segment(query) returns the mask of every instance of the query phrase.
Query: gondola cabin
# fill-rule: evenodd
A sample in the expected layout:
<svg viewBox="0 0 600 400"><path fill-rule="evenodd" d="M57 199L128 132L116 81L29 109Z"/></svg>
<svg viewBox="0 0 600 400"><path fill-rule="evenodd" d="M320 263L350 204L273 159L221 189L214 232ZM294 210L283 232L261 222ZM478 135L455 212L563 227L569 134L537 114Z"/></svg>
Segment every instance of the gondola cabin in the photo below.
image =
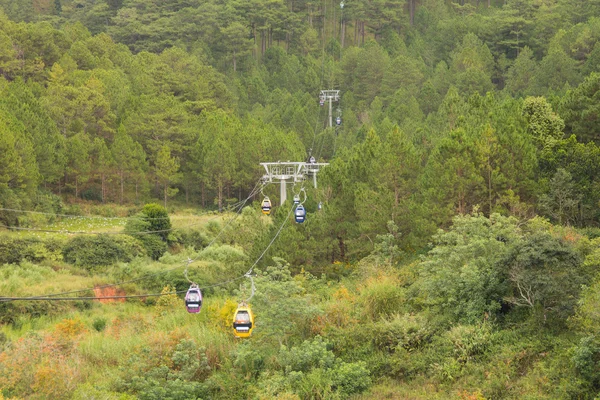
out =
<svg viewBox="0 0 600 400"><path fill-rule="evenodd" d="M293 200L294 204L300 204L300 195L296 194L295 196L294 194Z"/></svg>
<svg viewBox="0 0 600 400"><path fill-rule="evenodd" d="M238 307L234 315L233 322L233 331L235 336L239 338L246 338L251 336L252 331L254 324L254 318L250 306L242 302Z"/></svg>
<svg viewBox="0 0 600 400"><path fill-rule="evenodd" d="M325 98L324 97L320 97L319 102L320 106L324 106L325 102Z"/></svg>
<svg viewBox="0 0 600 400"><path fill-rule="evenodd" d="M270 214L272 205L270 200L269 197L265 197L263 201L261 206L263 214L268 215Z"/></svg>
<svg viewBox="0 0 600 400"><path fill-rule="evenodd" d="M296 207L295 212L295 221L298 223L303 223L305 220L306 215L306 211L302 204L300 204Z"/></svg>
<svg viewBox="0 0 600 400"><path fill-rule="evenodd" d="M336 117L336 125L339 126L340 126L342 122L341 117Z"/></svg>
<svg viewBox="0 0 600 400"><path fill-rule="evenodd" d="M189 313L199 313L202 305L202 300L203 300L201 291L196 284L192 284L188 290L185 297L185 302L186 308Z"/></svg>

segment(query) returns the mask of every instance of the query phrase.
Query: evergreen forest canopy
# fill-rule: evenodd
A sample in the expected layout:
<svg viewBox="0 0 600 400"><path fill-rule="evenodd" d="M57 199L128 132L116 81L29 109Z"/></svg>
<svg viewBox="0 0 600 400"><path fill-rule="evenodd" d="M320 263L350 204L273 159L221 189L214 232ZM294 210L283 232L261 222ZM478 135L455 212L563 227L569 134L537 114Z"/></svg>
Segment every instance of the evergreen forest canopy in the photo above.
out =
<svg viewBox="0 0 600 400"><path fill-rule="evenodd" d="M360 235L386 232L387 220L393 220L403 233L404 245L419 248L456 213L497 212L525 217L540 214L558 223L593 227L599 222L600 176L597 93L600 77L600 5L599 1L541 0L449 2L440 0L373 2L348 1L343 7L333 2L219 2L134 0L81 2L68 0L21 2L0 1L5 11L0 15L2 144L1 204L7 208L43 208L44 193L105 202L133 203L155 198L166 204L171 197L189 203L222 208L229 198L243 199L261 174L258 162L306 159L309 150L321 161L333 161L318 197L334 210L338 236L347 241L358 235L350 227L360 227ZM320 89L341 89L342 127L327 128L326 107L317 107Z"/></svg>
<svg viewBox="0 0 600 400"><path fill-rule="evenodd" d="M258 272L256 305L263 316L263 340L235 347L201 331L208 348L196 349L191 338L164 325L170 336L145 338L150 344L174 350L127 361L130 373L99 387L63 385L86 380L74 375L60 384L32 368L0 379L0 397L61 393L126 393L143 398L230 398L251 386L257 398L345 398L379 384L373 395L404 390L404 395L425 398L429 384L442 399L446 390L459 398L593 398L600 394L600 333L598 329L600 238L600 0L390 0L386 1L168 0L0 0L0 226L34 228L47 223L12 209L60 213L74 210L71 204L139 205L156 201L172 211L183 206L220 210L250 195L262 173L259 162L307 160L309 154L330 165L319 173L319 189L308 189L307 224L285 228ZM127 224L122 238L78 238L67 243L0 238L0 270L13 289L21 282L60 278L62 261L77 269L122 281L146 272L137 259L146 256L167 265L217 239L217 228L136 239L134 233L152 227L151 218ZM218 272L202 277L210 281L239 272L264 249L288 210L275 210L273 225L259 218L256 203L217 245L198 254ZM0 304L1 321L19 329L19 314L58 315L68 308ZM56 346L62 350L79 344L86 324L76 319L57 327ZM327 106L319 107L319 91L340 89L341 126L328 127ZM148 320L115 316L108 329L114 337L149 326ZM18 348L37 345L29 337L0 353L0 367L21 364ZM219 328L228 327L231 304L224 300L208 312ZM101 363L102 345L89 342L83 356ZM178 298L166 297L153 305L161 316ZM290 311L291 324L283 324L273 304ZM106 369L123 365L116 351L106 360ZM179 291L189 283L173 274L168 279ZM92 328L102 333L108 320L96 318ZM82 251L91 247L113 252L114 257ZM269 186L263 191L277 203L278 188ZM71 370L48 361L47 370ZM195 359L192 371L181 359ZM332 290L330 278L343 282ZM120 267L104 271L104 262ZM159 280L148 286L161 291ZM163 213L159 205L145 208Z"/></svg>

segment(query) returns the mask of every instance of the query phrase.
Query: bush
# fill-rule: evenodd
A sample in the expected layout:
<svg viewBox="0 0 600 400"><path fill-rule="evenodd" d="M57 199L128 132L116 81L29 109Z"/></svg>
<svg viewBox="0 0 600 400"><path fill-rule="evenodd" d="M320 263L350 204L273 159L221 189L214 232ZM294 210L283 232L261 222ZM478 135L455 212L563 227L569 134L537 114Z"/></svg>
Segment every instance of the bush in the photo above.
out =
<svg viewBox="0 0 600 400"><path fill-rule="evenodd" d="M92 324L93 328L98 332L102 332L106 328L106 324L107 322L105 318L101 318L101 317L95 319Z"/></svg>
<svg viewBox="0 0 600 400"><path fill-rule="evenodd" d="M382 320L373 324L369 331L369 336L373 342L377 349L386 351L392 353L401 348L410 352L418 350L429 343L433 334L433 330L428 325L425 319L421 317L406 314L401 316L397 315L393 318L389 320Z"/></svg>
<svg viewBox="0 0 600 400"><path fill-rule="evenodd" d="M174 349L170 349L169 354L164 357L156 357L149 353L142 355L132 355L128 362L127 373L117 386L120 391L125 391L134 394L140 399L159 399L168 398L174 400L182 400L202 398L206 395L206 386L202 383L210 371L205 348L200 347L192 340L183 338L177 343ZM152 366L153 361L159 361L158 365ZM152 361L145 358L152 357Z"/></svg>
<svg viewBox="0 0 600 400"><path fill-rule="evenodd" d="M138 240L144 247L147 253L152 259L157 260L167 251L171 227L171 223L167 212L165 208L157 204L146 204L141 212L135 216L138 218L133 218L127 221L125 228L125 232ZM154 233L148 233L140 234L140 232L156 232Z"/></svg>
<svg viewBox="0 0 600 400"><path fill-rule="evenodd" d="M332 372L332 376L333 388L337 390L345 398L352 394L361 392L368 388L371 384L371 379L369 375L369 371L364 362L348 363L343 362L336 365Z"/></svg>
<svg viewBox="0 0 600 400"><path fill-rule="evenodd" d="M393 277L385 276L381 276L374 279L370 279L362 289L360 297L364 305L364 312L368 318L375 321L381 318L385 318L398 313L402 311L403 306L405 299L404 289L399 286L399 281Z"/></svg>
<svg viewBox="0 0 600 400"><path fill-rule="evenodd" d="M314 398L347 398L352 394L361 392L371 385L370 372L364 362L346 363L336 358L332 351L328 349L328 343L318 336L312 340L304 341L301 345L288 349L283 346L277 359L284 370L283 379L277 379L280 383L271 379L267 386L278 386L281 390L290 387L303 399Z"/></svg>
<svg viewBox="0 0 600 400"><path fill-rule="evenodd" d="M160 237L153 235L149 234L147 235L139 235L138 238L139 242L142 244L148 256L150 256L153 260L157 260L166 252L168 247L166 242L164 242Z"/></svg>
<svg viewBox="0 0 600 400"><path fill-rule="evenodd" d="M294 371L306 372L315 367L319 367L327 369L332 367L335 359L334 354L327 348L328 344L318 335L313 341L304 341L300 346L294 347L289 350L284 347L280 350L279 359L280 363L287 373Z"/></svg>
<svg viewBox="0 0 600 400"><path fill-rule="evenodd" d="M43 240L36 237L11 237L3 234L0 238L0 264L17 264L25 260L36 263L46 260L52 260L54 261L62 259L62 250L63 242L55 239L49 239Z"/></svg>
<svg viewBox="0 0 600 400"><path fill-rule="evenodd" d="M113 264L117 262L130 262L134 257L143 256L146 254L145 250L136 239L123 235L112 236L106 235L97 235L95 236L79 236L74 238L64 247L63 252L64 259L68 262L74 265L83 267L89 270L99 266L105 266Z"/></svg>
<svg viewBox="0 0 600 400"><path fill-rule="evenodd" d="M141 215L142 218L149 223L149 231L165 231L163 232L157 232L156 235L160 236L165 242L169 235L168 229L169 231L171 228L171 223L166 209L160 205L152 203L153 204L146 204L143 209Z"/></svg>
<svg viewBox="0 0 600 400"><path fill-rule="evenodd" d="M186 247L192 247L197 250L202 249L207 246L210 241L206 234L198 230L190 229L179 231L178 237L179 235L178 242Z"/></svg>

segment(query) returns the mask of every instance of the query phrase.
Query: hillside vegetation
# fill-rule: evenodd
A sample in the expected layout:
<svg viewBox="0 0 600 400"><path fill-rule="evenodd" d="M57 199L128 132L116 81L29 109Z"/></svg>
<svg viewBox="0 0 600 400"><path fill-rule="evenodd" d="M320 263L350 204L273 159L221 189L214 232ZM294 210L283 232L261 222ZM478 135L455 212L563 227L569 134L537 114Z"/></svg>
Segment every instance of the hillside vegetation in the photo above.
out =
<svg viewBox="0 0 600 400"><path fill-rule="evenodd" d="M436 399L594 399L600 397L600 114L600 0L391 0L387 1L169 0L0 0L0 399L275 399ZM261 162L304 161L310 156L330 164L319 172L318 183L290 184L288 196L306 189L307 222L294 224L289 201L266 216L259 211L262 195L279 204L279 186L260 184ZM230 323L237 303L250 297L257 323L250 340L234 339ZM182 298L192 280L204 288L205 303L199 315L187 314ZM328 104L319 107L320 90L339 89L342 98L331 107L342 125L328 127ZM49 294L70 299L9 300ZM256 293L252 293L248 271L252 271ZM125 297L100 302L92 297Z"/></svg>

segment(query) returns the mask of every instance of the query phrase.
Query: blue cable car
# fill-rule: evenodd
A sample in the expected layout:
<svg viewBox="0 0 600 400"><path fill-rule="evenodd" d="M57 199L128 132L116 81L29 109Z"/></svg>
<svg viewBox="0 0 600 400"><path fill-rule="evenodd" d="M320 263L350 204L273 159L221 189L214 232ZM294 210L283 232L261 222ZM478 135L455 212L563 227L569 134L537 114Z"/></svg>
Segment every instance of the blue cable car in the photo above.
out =
<svg viewBox="0 0 600 400"><path fill-rule="evenodd" d="M293 198L293 203L297 205L300 204L300 196L299 194L295 194Z"/></svg>
<svg viewBox="0 0 600 400"><path fill-rule="evenodd" d="M319 100L319 102L320 106L324 106L325 102L325 98L321 96Z"/></svg>
<svg viewBox="0 0 600 400"><path fill-rule="evenodd" d="M300 204L296 207L295 212L295 221L298 223L303 223L305 220L306 215L306 211L302 204Z"/></svg>
<svg viewBox="0 0 600 400"><path fill-rule="evenodd" d="M342 121L341 122L341 117L336 117L336 125L340 126Z"/></svg>
<svg viewBox="0 0 600 400"><path fill-rule="evenodd" d="M185 297L185 302L186 308L189 313L199 313L202 305L202 295L201 291L196 284L192 284L188 290Z"/></svg>

